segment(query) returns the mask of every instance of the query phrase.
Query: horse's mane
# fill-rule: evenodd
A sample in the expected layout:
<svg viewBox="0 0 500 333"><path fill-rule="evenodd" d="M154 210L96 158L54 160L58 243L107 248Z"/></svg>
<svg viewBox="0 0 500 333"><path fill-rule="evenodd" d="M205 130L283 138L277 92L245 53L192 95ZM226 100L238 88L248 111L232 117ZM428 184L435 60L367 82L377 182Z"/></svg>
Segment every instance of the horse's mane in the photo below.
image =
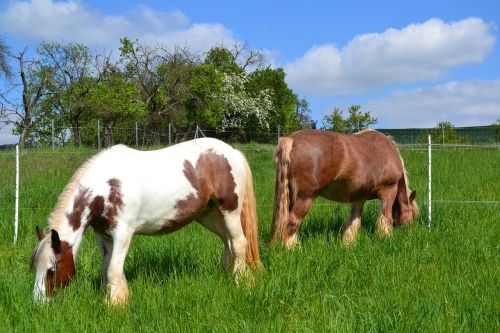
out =
<svg viewBox="0 0 500 333"><path fill-rule="evenodd" d="M53 211L50 216L48 225L50 229L58 229L59 224L63 218L67 207L68 202L78 185L80 180L90 167L95 160L97 158L107 150L99 153L87 160L74 174L59 196L58 201Z"/></svg>
<svg viewBox="0 0 500 333"><path fill-rule="evenodd" d="M391 135L387 135L385 134L370 128L366 128L358 132L354 133L355 135L362 134L368 132L375 132L379 133L386 139L390 141L395 148L397 152L401 162L402 166L404 179L406 187L406 194L407 198L409 197L409 193L411 193L411 191L409 185L408 173L405 167L405 164L398 146L395 140Z"/></svg>

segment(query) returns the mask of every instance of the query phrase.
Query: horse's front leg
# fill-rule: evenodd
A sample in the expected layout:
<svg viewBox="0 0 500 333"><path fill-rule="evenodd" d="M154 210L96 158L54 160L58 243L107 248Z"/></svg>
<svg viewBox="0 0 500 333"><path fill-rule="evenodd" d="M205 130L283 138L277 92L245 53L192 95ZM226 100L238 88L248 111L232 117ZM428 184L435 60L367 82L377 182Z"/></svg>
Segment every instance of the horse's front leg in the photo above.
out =
<svg viewBox="0 0 500 333"><path fill-rule="evenodd" d="M286 228L286 237L284 243L287 248L293 248L300 245L300 241L298 236L298 232L303 219L307 213L311 206L314 200L314 197L298 197L295 201L289 215L289 220Z"/></svg>
<svg viewBox="0 0 500 333"><path fill-rule="evenodd" d="M342 240L344 245L348 246L354 243L358 231L361 225L362 213L364 202L365 201L359 202L352 203L350 216L348 220L345 224L343 229L344 229Z"/></svg>
<svg viewBox="0 0 500 333"><path fill-rule="evenodd" d="M392 232L393 223L392 210L393 205L396 198L398 187L397 189L397 185L392 187L388 187L380 191L379 195L381 202L381 212L376 224L376 235L380 238L384 238L390 236Z"/></svg>
<svg viewBox="0 0 500 333"><path fill-rule="evenodd" d="M113 244L112 239L99 233L94 230L94 234L101 253L102 261L102 280L103 284L107 284L107 275L108 269L110 262L113 249Z"/></svg>
<svg viewBox="0 0 500 333"><path fill-rule="evenodd" d="M129 292L126 279L124 273L124 264L126 256L128 252L133 232L127 227L115 231L113 237L113 242L112 253L107 272L107 276L109 295L109 301L111 305L122 305L127 303L129 295Z"/></svg>

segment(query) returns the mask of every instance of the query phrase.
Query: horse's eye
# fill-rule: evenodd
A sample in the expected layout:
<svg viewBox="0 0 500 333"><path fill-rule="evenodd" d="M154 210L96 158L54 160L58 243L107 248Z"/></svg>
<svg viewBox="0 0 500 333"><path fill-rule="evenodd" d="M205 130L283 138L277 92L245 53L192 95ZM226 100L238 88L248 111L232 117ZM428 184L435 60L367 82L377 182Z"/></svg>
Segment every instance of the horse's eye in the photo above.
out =
<svg viewBox="0 0 500 333"><path fill-rule="evenodd" d="M47 275L49 276L53 276L55 273L56 269L55 267L51 267L51 268L47 270Z"/></svg>

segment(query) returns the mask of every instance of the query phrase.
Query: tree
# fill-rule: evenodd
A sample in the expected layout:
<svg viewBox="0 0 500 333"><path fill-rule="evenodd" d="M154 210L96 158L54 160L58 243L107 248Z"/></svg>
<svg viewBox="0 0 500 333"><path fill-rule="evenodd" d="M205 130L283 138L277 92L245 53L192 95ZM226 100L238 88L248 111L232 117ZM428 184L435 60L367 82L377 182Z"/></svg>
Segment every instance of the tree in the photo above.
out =
<svg viewBox="0 0 500 333"><path fill-rule="evenodd" d="M305 98L302 98L297 102L295 110L295 115L300 126L300 128L305 129L316 129L316 121L314 121L311 117L311 111L309 107L309 104Z"/></svg>
<svg viewBox="0 0 500 333"><path fill-rule="evenodd" d="M54 94L52 100L52 105L59 118L65 123L70 125L72 129L74 143L77 147L81 145L81 133L82 119L89 110L88 95L94 87L101 79L102 73L105 72L110 65L109 58L98 54L92 54L88 47L82 44L71 43L63 44L56 42L47 43L43 41L38 48L38 52L44 65L51 68L51 76L49 81L50 89Z"/></svg>
<svg viewBox="0 0 500 333"><path fill-rule="evenodd" d="M441 122L438 122L437 126L431 129L431 134L434 143L449 144L455 144L466 143L470 142L470 138L467 136L460 136L457 131L454 125L449 121L445 121ZM423 142L423 143L427 142L427 135L425 134L417 140L419 142Z"/></svg>
<svg viewBox="0 0 500 333"><path fill-rule="evenodd" d="M118 122L129 120L137 120L144 116L145 112L145 107L143 103L137 100L139 93L135 86L127 81L122 77L115 75L110 75L96 84L95 89L91 92L89 97L93 114L95 118L102 120L104 132L104 145L108 147L114 144L113 135L113 128Z"/></svg>
<svg viewBox="0 0 500 333"><path fill-rule="evenodd" d="M212 47L208 52L205 59L204 63L213 65L216 69L222 72L240 74L245 71L237 64L235 56L227 49L223 47Z"/></svg>
<svg viewBox="0 0 500 333"><path fill-rule="evenodd" d="M9 47L7 45L4 41L4 40L0 38L0 72L1 74L2 72L5 77L10 78L12 74L10 66L8 62L8 60L10 53Z"/></svg>
<svg viewBox="0 0 500 333"><path fill-rule="evenodd" d="M495 141L496 143L500 142L500 119L497 119L495 123L492 124L495 130Z"/></svg>
<svg viewBox="0 0 500 333"><path fill-rule="evenodd" d="M231 48L220 46L211 48L207 53L204 63L214 65L217 70L224 72L232 72L238 74L245 72L251 67L253 68L260 69L264 63L264 56L260 51L251 49L245 44L239 43L234 43Z"/></svg>
<svg viewBox="0 0 500 333"><path fill-rule="evenodd" d="M249 78L242 74L224 73L222 81L222 86L221 97L224 110L224 117L217 126L217 130L221 131L225 131L229 129L237 129L241 131L247 131L256 125L266 131L269 127L268 119L269 113L272 108L272 96L270 91L266 89L260 91L257 96L253 96L245 90L245 85Z"/></svg>
<svg viewBox="0 0 500 333"><path fill-rule="evenodd" d="M147 122L156 127L163 123L185 124L187 103L191 97L189 89L191 74L193 67L200 63L197 55L192 53L186 48L176 48L172 50L160 45L154 48L126 38L121 38L121 61L125 66L124 70L127 80L134 83L138 87L139 98L147 109Z"/></svg>
<svg viewBox="0 0 500 333"><path fill-rule="evenodd" d="M198 125L211 127L215 127L223 120L225 107L221 97L222 91L224 73L216 69L215 65L206 63L193 67L192 76L189 85L189 98L186 104L187 108L187 126L193 126Z"/></svg>
<svg viewBox="0 0 500 333"><path fill-rule="evenodd" d="M0 115L4 124L13 124L15 127L14 132L19 135L19 146L23 148L29 135L33 122L33 113L45 96L50 93L48 90L48 79L50 76L50 69L43 65L39 60L34 59L25 59L28 49L26 48L16 56L12 55L19 67L18 74L10 84L9 90L11 96L17 92L21 95L19 99L8 99L5 94L0 94L1 102L7 106L2 106Z"/></svg>
<svg viewBox="0 0 500 333"><path fill-rule="evenodd" d="M369 127L377 122L377 119L372 116L370 111L366 112L360 112L361 106L359 105L352 105L348 110L349 116L346 118L343 117L343 111L336 107L333 109L332 113L323 117L323 128L327 130L332 130L337 132L346 133L353 133Z"/></svg>
<svg viewBox="0 0 500 333"><path fill-rule="evenodd" d="M299 128L299 123L295 113L298 102L298 97L288 86L285 80L285 71L281 68L273 69L267 68L261 70L257 70L249 74L249 79L246 85L251 94L258 95L260 91L266 89L271 93L272 103L272 108L269 115L269 129L275 133L280 125L282 131L287 132L291 132Z"/></svg>

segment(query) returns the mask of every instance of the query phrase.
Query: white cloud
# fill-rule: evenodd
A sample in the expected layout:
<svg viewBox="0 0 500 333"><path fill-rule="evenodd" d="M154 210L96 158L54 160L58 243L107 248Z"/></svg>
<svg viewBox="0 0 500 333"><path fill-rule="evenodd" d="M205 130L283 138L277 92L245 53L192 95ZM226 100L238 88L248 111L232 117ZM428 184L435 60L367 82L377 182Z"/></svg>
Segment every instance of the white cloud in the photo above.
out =
<svg viewBox="0 0 500 333"><path fill-rule="evenodd" d="M438 19L432 19L420 24L412 24L402 29L389 29L382 33L373 33L357 36L340 50L332 44L327 44L313 47L302 57L286 65L287 80L290 85L302 93L314 95L343 95L358 94L379 89L395 84L442 79L451 68L462 65L481 62L492 49L496 39L492 33L493 27L478 18L469 18L456 22L446 23Z"/></svg>
<svg viewBox="0 0 500 333"><path fill-rule="evenodd" d="M401 128L434 127L440 121L450 121L456 126L464 126L487 125L493 123L500 118L500 79L494 80L451 82L429 88L421 88L408 91L396 92L390 96L368 102L363 105L363 110L370 110L375 117L377 117L382 127L389 128Z"/></svg>
<svg viewBox="0 0 500 333"><path fill-rule="evenodd" d="M93 46L117 47L120 37L138 38L141 42L158 43L168 46L180 45L181 46L188 45L192 51L206 51L212 46L221 44L232 45L235 41L233 34L230 30L219 24L191 24L188 19L181 11L161 12L142 5L130 12L114 15L106 15L85 6L79 1L32 0L13 2L9 3L4 11L0 13L0 30L22 41L36 41L40 39L47 40L78 42Z"/></svg>

